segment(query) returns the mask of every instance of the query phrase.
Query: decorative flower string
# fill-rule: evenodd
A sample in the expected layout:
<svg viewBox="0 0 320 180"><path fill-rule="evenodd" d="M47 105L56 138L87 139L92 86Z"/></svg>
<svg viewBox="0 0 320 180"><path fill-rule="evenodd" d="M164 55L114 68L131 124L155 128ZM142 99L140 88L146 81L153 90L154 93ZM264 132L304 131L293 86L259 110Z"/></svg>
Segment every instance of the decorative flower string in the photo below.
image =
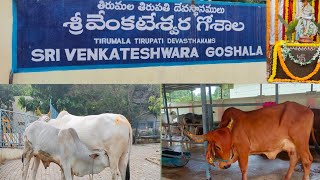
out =
<svg viewBox="0 0 320 180"><path fill-rule="evenodd" d="M289 15L289 0L285 0L285 8L284 6L285 10L285 20L288 24L289 20L289 17L288 19ZM286 34L285 35L285 40L289 40L286 38L288 38Z"/></svg>
<svg viewBox="0 0 320 180"><path fill-rule="evenodd" d="M278 34L279 26L279 20L278 16L279 10L279 0L275 0L275 27L274 25L275 29L275 41L278 41L279 37L278 39L279 32Z"/></svg>
<svg viewBox="0 0 320 180"><path fill-rule="evenodd" d="M293 21L296 17L296 9L297 3L296 5L297 1L298 0L293 0L293 6L292 15L292 19ZM292 35L293 39L294 42L295 40L295 31Z"/></svg>
<svg viewBox="0 0 320 180"><path fill-rule="evenodd" d="M315 68L311 73L304 77L298 77L292 74L289 70L284 61L284 59L281 53L281 48L278 48L278 55L280 63L280 64L282 68L286 74L287 75L291 78L295 80L302 81L304 81L310 79L312 77L319 71L320 67L320 63L317 63L316 67Z"/></svg>
<svg viewBox="0 0 320 180"><path fill-rule="evenodd" d="M277 56L278 50L277 52L278 47L282 44L283 40L282 40L278 42L274 45L273 53L272 56L273 54L272 61L272 72L268 80L268 82L273 82L274 79L276 75L277 67Z"/></svg>
<svg viewBox="0 0 320 180"><path fill-rule="evenodd" d="M312 0L312 6L314 10L315 8L315 0Z"/></svg>
<svg viewBox="0 0 320 180"><path fill-rule="evenodd" d="M287 47L285 43L282 46L282 54L284 57L284 61L286 57L290 57L288 58L294 62L294 63L298 64L302 65L300 66L306 65L311 63L318 58L319 58L320 52L320 47L318 47L316 52L310 60L304 61L304 62L297 59L292 55L290 48Z"/></svg>
<svg viewBox="0 0 320 180"><path fill-rule="evenodd" d="M318 18L317 19L319 24L320 20L320 1L318 0L318 9L317 14L318 12L317 16ZM317 43L319 43L320 41L320 37L318 34L317 36Z"/></svg>
<svg viewBox="0 0 320 180"><path fill-rule="evenodd" d="M317 0L312 0L311 5L314 10L315 10L315 5L316 7L315 2ZM313 37L312 39L314 39Z"/></svg>
<svg viewBox="0 0 320 180"><path fill-rule="evenodd" d="M319 84L320 82L320 81L316 80L310 80L302 81L290 79L282 79L276 78L272 81L275 82L294 82L309 83L315 83Z"/></svg>

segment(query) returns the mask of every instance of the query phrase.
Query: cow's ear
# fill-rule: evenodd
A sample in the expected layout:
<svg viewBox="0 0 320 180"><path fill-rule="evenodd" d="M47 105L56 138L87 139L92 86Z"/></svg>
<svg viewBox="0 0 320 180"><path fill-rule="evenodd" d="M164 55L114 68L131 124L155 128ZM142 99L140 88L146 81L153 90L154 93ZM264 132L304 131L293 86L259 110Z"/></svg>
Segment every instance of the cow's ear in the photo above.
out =
<svg viewBox="0 0 320 180"><path fill-rule="evenodd" d="M229 123L228 123L227 127L231 132L233 125L233 120L232 117Z"/></svg>
<svg viewBox="0 0 320 180"><path fill-rule="evenodd" d="M89 156L93 159L94 159L100 155L96 154L90 154Z"/></svg>

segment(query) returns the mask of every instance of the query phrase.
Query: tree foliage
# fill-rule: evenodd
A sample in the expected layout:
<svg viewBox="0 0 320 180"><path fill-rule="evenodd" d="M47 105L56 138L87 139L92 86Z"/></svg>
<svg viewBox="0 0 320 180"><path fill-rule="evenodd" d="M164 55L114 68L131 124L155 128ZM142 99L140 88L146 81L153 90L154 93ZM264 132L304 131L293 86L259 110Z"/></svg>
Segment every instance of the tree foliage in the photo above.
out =
<svg viewBox="0 0 320 180"><path fill-rule="evenodd" d="M28 99L23 97L19 98L19 104L28 111L35 111L38 107L42 113L48 113L50 100L52 105L59 111L66 110L71 114L80 115L99 114L108 112L121 114L125 116L129 119L134 119L142 114L149 113L147 112L153 113L157 110L155 107L149 110L149 106L156 106L149 104L149 98L151 97L160 98L159 85L31 85L31 90L30 95L32 99Z"/></svg>
<svg viewBox="0 0 320 180"><path fill-rule="evenodd" d="M192 98L193 100L194 101L201 101L201 93L195 93L195 91L185 90L177 90L179 91L174 91L170 93L167 93L168 101L173 102L192 102ZM211 92L211 96L213 100L220 99L226 99L230 98L230 89L234 88L233 87L233 85L229 84L222 84L221 87L217 87L212 91ZM207 92L207 100L209 100L209 95Z"/></svg>
<svg viewBox="0 0 320 180"><path fill-rule="evenodd" d="M12 105L14 101L14 95L12 86L4 85L0 85L0 108L3 109L12 110Z"/></svg>
<svg viewBox="0 0 320 180"><path fill-rule="evenodd" d="M162 98L154 96L150 96L149 99L149 106L148 108L151 114L152 114L156 117L159 117L160 115L160 110L161 106Z"/></svg>

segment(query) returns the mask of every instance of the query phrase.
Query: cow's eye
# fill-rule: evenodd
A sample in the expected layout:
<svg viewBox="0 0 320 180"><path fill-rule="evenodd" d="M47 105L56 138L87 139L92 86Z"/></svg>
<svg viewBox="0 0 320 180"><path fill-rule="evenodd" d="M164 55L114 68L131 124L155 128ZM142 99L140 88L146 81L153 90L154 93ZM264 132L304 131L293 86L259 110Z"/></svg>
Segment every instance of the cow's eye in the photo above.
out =
<svg viewBox="0 0 320 180"><path fill-rule="evenodd" d="M221 151L221 148L219 146L215 145L215 148L220 151Z"/></svg>

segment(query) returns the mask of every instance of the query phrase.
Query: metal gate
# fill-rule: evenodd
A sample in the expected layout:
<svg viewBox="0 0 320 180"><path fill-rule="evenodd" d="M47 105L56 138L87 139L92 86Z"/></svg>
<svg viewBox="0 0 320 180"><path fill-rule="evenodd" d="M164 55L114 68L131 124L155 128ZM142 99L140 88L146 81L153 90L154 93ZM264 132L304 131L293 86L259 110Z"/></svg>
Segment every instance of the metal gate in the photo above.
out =
<svg viewBox="0 0 320 180"><path fill-rule="evenodd" d="M0 135L1 133L0 142L0 148L7 147L22 148L23 146L23 134L27 126L32 122L38 119L38 117L24 113L15 112L6 110L0 109L0 118L1 122L0 127Z"/></svg>

